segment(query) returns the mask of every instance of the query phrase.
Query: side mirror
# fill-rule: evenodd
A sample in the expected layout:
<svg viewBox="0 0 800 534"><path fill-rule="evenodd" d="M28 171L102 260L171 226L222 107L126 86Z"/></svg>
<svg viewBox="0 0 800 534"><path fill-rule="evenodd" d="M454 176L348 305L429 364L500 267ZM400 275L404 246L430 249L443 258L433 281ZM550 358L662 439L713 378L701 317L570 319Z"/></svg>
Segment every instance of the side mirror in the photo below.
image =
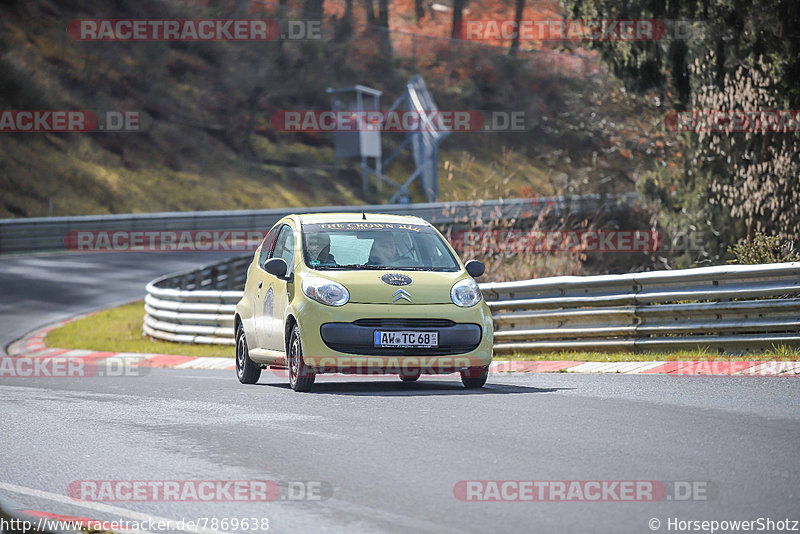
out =
<svg viewBox="0 0 800 534"><path fill-rule="evenodd" d="M280 258L272 258L266 261L264 266L264 270L268 273L278 278L282 279L286 278L287 269L287 265L284 259Z"/></svg>
<svg viewBox="0 0 800 534"><path fill-rule="evenodd" d="M467 272L471 277L476 278L482 276L485 272L485 265L481 262L477 260L470 260L465 263L465 268Z"/></svg>

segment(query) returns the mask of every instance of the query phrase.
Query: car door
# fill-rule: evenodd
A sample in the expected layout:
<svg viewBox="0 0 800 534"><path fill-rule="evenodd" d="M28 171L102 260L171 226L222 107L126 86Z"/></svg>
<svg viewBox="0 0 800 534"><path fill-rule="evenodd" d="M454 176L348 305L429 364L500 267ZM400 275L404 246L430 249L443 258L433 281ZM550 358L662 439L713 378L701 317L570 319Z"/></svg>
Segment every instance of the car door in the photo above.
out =
<svg viewBox="0 0 800 534"><path fill-rule="evenodd" d="M251 273L255 294L253 301L253 309L255 344L251 348L263 349L267 347L267 335L269 323L272 319L272 296L269 290L272 278L263 268L273 250L280 227L275 227L268 232L259 250L256 267Z"/></svg>
<svg viewBox="0 0 800 534"><path fill-rule="evenodd" d="M270 282L270 297L271 317L267 318L266 305L264 311L265 321L271 321L266 339L267 344L265 348L281 352L285 351L284 319L286 310L289 304L289 282L271 275L267 274ZM293 227L289 224L284 224L279 230L274 248L269 258L281 258L287 263L287 275L292 274L295 263L295 237Z"/></svg>

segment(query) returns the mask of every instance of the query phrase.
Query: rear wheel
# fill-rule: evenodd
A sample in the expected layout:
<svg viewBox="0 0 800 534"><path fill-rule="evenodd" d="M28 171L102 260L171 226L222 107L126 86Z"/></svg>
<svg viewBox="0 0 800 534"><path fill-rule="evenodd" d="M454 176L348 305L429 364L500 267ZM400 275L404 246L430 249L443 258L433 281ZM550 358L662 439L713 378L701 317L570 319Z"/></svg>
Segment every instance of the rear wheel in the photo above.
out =
<svg viewBox="0 0 800 534"><path fill-rule="evenodd" d="M307 392L311 390L315 380L315 373L311 371L304 361L299 329L298 325L294 325L290 339L288 355L289 379L290 386L294 391L301 392Z"/></svg>
<svg viewBox="0 0 800 534"><path fill-rule="evenodd" d="M415 371L411 371L409 372L401 372L399 376L403 382L413 382L418 380L421 375L420 371L413 372Z"/></svg>
<svg viewBox="0 0 800 534"><path fill-rule="evenodd" d="M236 371L239 381L244 384L253 384L259 381L261 373L261 368L252 361L249 356L249 350L247 344L246 337L241 323L237 328L236 335Z"/></svg>
<svg viewBox="0 0 800 534"><path fill-rule="evenodd" d="M471 367L466 371L461 371L461 378L463 385L467 388L480 388L484 386L487 380L489 366L484 366L482 367Z"/></svg>

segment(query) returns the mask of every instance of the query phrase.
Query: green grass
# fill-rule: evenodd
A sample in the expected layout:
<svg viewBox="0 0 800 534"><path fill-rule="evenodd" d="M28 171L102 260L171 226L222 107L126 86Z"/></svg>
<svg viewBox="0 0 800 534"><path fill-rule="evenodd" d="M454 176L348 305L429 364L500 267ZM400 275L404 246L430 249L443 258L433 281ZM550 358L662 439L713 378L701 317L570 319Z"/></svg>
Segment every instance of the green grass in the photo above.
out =
<svg viewBox="0 0 800 534"><path fill-rule="evenodd" d="M548 361L577 361L610 362L661 361L723 361L746 360L795 361L800 360L800 348L794 347L778 346L761 353L737 354L723 354L713 353L703 347L696 350L684 350L672 352L643 352L639 353L627 352L596 352L578 351L574 352L568 351L540 353L533 353L495 354L495 360Z"/></svg>
<svg viewBox="0 0 800 534"><path fill-rule="evenodd" d="M176 343L155 340L142 335L143 311L143 301L138 301L129 304L95 313L50 331L45 340L46 345L56 348L85 349L100 351L153 353L194 356L233 357L233 347ZM795 361L800 360L800 347L777 346L761 354L730 355L713 353L707 348L669 352L648 352L642 353L620 352L613 353L593 352L567 352L495 354L495 360L561 361L565 360L601 362L710 360L715 361L742 360L776 360Z"/></svg>
<svg viewBox="0 0 800 534"><path fill-rule="evenodd" d="M156 340L142 335L143 314L143 301L138 301L118 307L98 312L64 325L49 332L44 343L50 347L70 349L85 349L98 351L152 353L193 356L233 357L233 346L223 346L177 343Z"/></svg>

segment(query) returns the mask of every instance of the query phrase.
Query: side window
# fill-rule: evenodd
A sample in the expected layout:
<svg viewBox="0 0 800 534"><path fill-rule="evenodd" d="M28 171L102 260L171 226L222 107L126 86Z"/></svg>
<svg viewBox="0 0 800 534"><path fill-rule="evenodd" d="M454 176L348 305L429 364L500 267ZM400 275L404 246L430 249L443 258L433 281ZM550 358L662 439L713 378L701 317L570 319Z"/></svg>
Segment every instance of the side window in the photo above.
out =
<svg viewBox="0 0 800 534"><path fill-rule="evenodd" d="M269 257L269 254L276 240L278 233L279 227L271 229L267 234L264 239L261 245L259 254L258 265L263 268L266 261Z"/></svg>
<svg viewBox="0 0 800 534"><path fill-rule="evenodd" d="M292 227L288 225L283 225L280 230L273 252L270 256L270 258L278 257L283 258L287 265L288 270L289 272L293 268L294 250L294 237Z"/></svg>

